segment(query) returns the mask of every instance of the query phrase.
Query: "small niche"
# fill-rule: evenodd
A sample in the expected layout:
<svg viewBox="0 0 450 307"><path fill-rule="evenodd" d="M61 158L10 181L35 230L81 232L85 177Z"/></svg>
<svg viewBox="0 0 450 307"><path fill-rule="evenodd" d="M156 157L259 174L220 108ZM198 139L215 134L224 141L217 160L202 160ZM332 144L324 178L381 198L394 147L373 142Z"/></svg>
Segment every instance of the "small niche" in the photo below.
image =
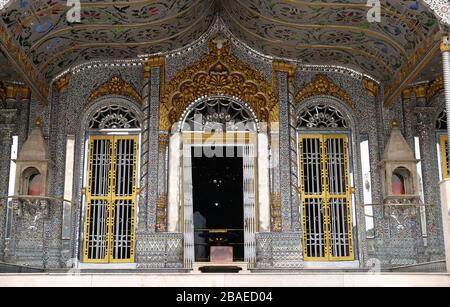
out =
<svg viewBox="0 0 450 307"><path fill-rule="evenodd" d="M419 160L415 159L413 152L404 138L396 122L393 122L392 131L385 150L383 159L381 163L383 177L384 197L385 203L408 200L410 202L417 202L420 198L417 169L417 164Z"/></svg>
<svg viewBox="0 0 450 307"><path fill-rule="evenodd" d="M23 196L32 196L34 197L47 195L47 180L49 163L47 147L46 143L45 143L39 119L36 122L36 126L32 131L19 153L18 158L16 161L16 177L15 194Z"/></svg>
<svg viewBox="0 0 450 307"><path fill-rule="evenodd" d="M21 185L23 189L21 192L22 195L33 196L41 196L44 194L43 187L43 177L37 168L33 167L26 168L22 175Z"/></svg>
<svg viewBox="0 0 450 307"><path fill-rule="evenodd" d="M409 186L410 177L411 177L410 173L406 168L400 167L396 169L395 169L392 175L392 181L391 179L392 189L392 195L396 196L400 196L410 194L412 189Z"/></svg>

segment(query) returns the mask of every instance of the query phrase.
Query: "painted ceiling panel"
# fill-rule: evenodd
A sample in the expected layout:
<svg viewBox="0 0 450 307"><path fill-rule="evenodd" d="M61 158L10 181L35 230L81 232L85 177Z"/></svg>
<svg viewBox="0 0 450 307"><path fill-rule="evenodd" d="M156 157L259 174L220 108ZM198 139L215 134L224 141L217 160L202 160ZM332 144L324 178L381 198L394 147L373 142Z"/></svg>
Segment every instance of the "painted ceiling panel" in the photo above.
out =
<svg viewBox="0 0 450 307"><path fill-rule="evenodd" d="M296 60L306 64L330 64L348 67L368 74L382 81L389 80L435 31L439 25L432 12L419 1L404 1L392 0L382 1L381 22L370 23L367 19L368 8L366 0L180 0L81 0L81 23L68 23L66 16L69 9L65 0L12 0L1 14L1 21L9 34L38 71L49 81L66 69L85 62L108 59L131 59L143 54L166 52L183 47L201 37L211 26L218 13L234 35L253 48L268 55Z"/></svg>
<svg viewBox="0 0 450 307"><path fill-rule="evenodd" d="M140 54L156 53L179 48L199 38L210 26L214 19L215 13L215 1L195 0L174 0L146 1L142 0L114 1L81 1L81 23L68 23L66 16L69 9L66 5L67 1L35 0L13 0L9 7L2 15L2 19L9 32L25 53L48 80L70 66L83 62L110 58L123 59L135 58Z"/></svg>
<svg viewBox="0 0 450 307"><path fill-rule="evenodd" d="M261 50L280 50L275 55L283 54L303 62L314 62L314 64L333 64L347 65L351 63L357 67L370 67L365 72L381 80L386 80L414 53L420 44L438 25L434 15L423 7L415 6L416 1L383 1L382 14L382 22L368 22L367 17L369 9L365 1L347 0L309 1L290 0L278 1L256 0L236 0L227 3L223 11L228 25L244 40L250 45ZM306 59L302 56L308 53L305 49L321 50L311 58ZM347 54L342 58L318 56L324 54L336 54L340 52ZM374 65L367 64L368 59Z"/></svg>

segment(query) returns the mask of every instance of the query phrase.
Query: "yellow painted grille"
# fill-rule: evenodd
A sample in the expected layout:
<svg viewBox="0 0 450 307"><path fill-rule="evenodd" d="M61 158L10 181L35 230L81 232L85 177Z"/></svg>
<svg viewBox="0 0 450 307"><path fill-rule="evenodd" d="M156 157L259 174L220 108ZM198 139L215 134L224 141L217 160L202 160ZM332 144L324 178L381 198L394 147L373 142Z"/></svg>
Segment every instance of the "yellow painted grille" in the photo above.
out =
<svg viewBox="0 0 450 307"><path fill-rule="evenodd" d="M352 231L351 192L348 169L348 139L346 135L299 135L300 185L302 212L303 242L305 260L314 261L343 261L354 260L354 252Z"/></svg>
<svg viewBox="0 0 450 307"><path fill-rule="evenodd" d="M86 190L86 213L84 255L84 262L93 263L125 263L134 262L137 189L136 185L138 146L138 136L92 136L89 141L88 184Z"/></svg>
<svg viewBox="0 0 450 307"><path fill-rule="evenodd" d="M441 135L440 138L440 152L442 164L442 175L444 179L446 179L450 178L450 162L448 158L449 157L448 148L448 136L446 135Z"/></svg>

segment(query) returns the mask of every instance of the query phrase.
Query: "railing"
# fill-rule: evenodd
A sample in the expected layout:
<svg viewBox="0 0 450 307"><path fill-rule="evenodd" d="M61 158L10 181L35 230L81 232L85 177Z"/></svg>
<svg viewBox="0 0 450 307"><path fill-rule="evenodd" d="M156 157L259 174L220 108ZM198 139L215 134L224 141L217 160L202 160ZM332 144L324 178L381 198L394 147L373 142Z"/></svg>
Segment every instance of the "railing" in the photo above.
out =
<svg viewBox="0 0 450 307"><path fill-rule="evenodd" d="M423 263L412 265L403 266L392 268L389 270L392 272L414 272L421 273L442 272L446 272L446 261L444 260L439 260L441 261L436 261Z"/></svg>

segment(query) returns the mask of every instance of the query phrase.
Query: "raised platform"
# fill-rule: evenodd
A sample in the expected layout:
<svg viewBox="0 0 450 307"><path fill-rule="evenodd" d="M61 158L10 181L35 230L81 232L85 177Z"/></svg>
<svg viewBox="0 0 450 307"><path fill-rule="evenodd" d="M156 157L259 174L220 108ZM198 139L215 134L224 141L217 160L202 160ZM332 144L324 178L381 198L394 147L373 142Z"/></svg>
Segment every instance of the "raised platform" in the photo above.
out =
<svg viewBox="0 0 450 307"><path fill-rule="evenodd" d="M399 274L395 273L381 274L345 273L317 273L287 274L247 273L237 274L204 274L200 273L182 274L150 274L146 273L124 274L113 274L109 273L99 274L0 274L0 287L17 286L42 286L63 287L67 286L76 287L140 287L144 286L149 287L365 287L386 287L390 286L413 287L450 287L450 274L438 274L434 273L424 274L407 273Z"/></svg>

